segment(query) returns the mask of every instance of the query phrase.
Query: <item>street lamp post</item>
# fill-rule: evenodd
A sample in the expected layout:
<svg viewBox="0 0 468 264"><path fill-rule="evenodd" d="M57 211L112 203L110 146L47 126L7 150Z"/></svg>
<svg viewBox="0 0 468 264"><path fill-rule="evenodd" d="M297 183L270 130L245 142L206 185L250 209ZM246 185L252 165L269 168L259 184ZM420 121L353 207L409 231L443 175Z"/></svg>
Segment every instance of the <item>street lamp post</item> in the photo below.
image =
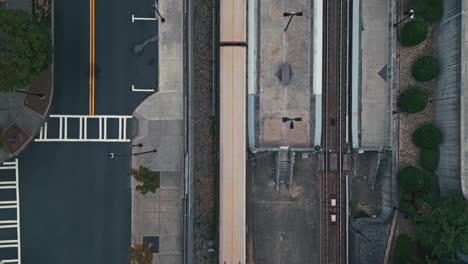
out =
<svg viewBox="0 0 468 264"><path fill-rule="evenodd" d="M286 32L294 16L301 16L304 14L301 12L284 12L283 15L284 17L288 17L289 16L290 18L288 22L286 28L285 26L284 32Z"/></svg>
<svg viewBox="0 0 468 264"><path fill-rule="evenodd" d="M111 154L110 152L108 156L111 160L112 159L119 156L135 156L151 153L156 153L157 151L157 149L153 149L153 150L143 152L135 153L120 154L116 154L111 152Z"/></svg>
<svg viewBox="0 0 468 264"><path fill-rule="evenodd" d="M45 99L45 94L41 93L31 93L26 91L18 90L15 89L14 91L16 92L25 94L34 96L38 97L41 100Z"/></svg>
<svg viewBox="0 0 468 264"><path fill-rule="evenodd" d="M413 20L415 17L415 13L413 9L409 9L411 10L409 12L405 12L405 15L408 15L402 19L398 22L393 24L393 27L396 27L397 26L402 22L409 18L411 18Z"/></svg>
<svg viewBox="0 0 468 264"><path fill-rule="evenodd" d="M302 121L302 118L301 117L291 118L287 117L283 117L282 119L283 123L290 122L290 126L289 127L290 129L294 129L294 121L299 122L297 121Z"/></svg>
<svg viewBox="0 0 468 264"><path fill-rule="evenodd" d="M156 15L160 17L162 23L166 22L165 21L165 20L164 16L163 18L159 11L156 5L156 0L155 3L154 2L153 7L155 11L155 18L156 16Z"/></svg>

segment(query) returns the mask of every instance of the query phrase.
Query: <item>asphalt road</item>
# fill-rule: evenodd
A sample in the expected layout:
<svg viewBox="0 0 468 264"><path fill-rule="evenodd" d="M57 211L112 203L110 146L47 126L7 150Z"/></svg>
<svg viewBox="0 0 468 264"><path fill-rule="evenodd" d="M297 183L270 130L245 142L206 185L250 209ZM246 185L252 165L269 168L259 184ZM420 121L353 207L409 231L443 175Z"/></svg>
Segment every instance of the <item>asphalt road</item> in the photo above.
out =
<svg viewBox="0 0 468 264"><path fill-rule="evenodd" d="M84 264L127 263L127 250L131 240L130 227L130 178L128 174L130 167L130 160L127 156L112 160L107 157L108 152L127 153L131 150L128 143L33 143L19 156L20 168L20 180L22 257L24 263L73 264ZM135 45L139 45L157 35L155 22L145 22L131 23L131 15L144 16L152 16L152 0L134 1L115 0L113 1L96 1L96 73L95 104L96 114L121 114L130 115L140 102L150 94L131 92L131 83L141 88L154 88L157 81L157 47L155 42L147 41L147 45L137 53L134 52ZM89 1L55 0L55 88L51 114L88 114L89 32Z"/></svg>

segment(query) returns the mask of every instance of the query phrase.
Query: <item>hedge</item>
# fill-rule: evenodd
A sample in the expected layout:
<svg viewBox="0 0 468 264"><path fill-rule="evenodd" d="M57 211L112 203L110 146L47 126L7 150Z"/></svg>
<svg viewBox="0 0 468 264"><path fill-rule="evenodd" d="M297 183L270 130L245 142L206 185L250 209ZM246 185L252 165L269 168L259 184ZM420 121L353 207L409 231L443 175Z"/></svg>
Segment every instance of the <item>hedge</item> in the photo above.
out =
<svg viewBox="0 0 468 264"><path fill-rule="evenodd" d="M395 263L398 264L407 264L410 260L413 252L413 244L410 237L406 234L402 234L398 236L398 237L395 248Z"/></svg>
<svg viewBox="0 0 468 264"><path fill-rule="evenodd" d="M419 57L413 65L411 70L412 75L416 80L421 81L429 81L437 77L437 76L439 72L439 67L436 58L432 56L421 56L423 57Z"/></svg>
<svg viewBox="0 0 468 264"><path fill-rule="evenodd" d="M433 23L438 21L441 19L443 12L443 7L442 0L411 0L410 5L410 9L414 9L416 18L421 17L427 22L429 23Z"/></svg>
<svg viewBox="0 0 468 264"><path fill-rule="evenodd" d="M403 111L412 113L419 112L425 109L425 108L427 104L428 97L425 91L424 91L418 87L414 86L410 86L401 94L398 100L398 104L400 109Z"/></svg>
<svg viewBox="0 0 468 264"><path fill-rule="evenodd" d="M431 179L430 175L419 169L413 166L408 166L398 171L398 178L399 186L405 191L410 193L414 195L418 194L422 194L430 192L431 188Z"/></svg>
<svg viewBox="0 0 468 264"><path fill-rule="evenodd" d="M432 124L423 124L414 131L412 136L412 140L414 144L421 148L432 149L436 149L441 142L442 142L443 138L442 132L436 127Z"/></svg>
<svg viewBox="0 0 468 264"><path fill-rule="evenodd" d="M400 41L403 46L414 46L422 42L426 39L428 32L427 27L425 23L420 21L412 21L403 25L401 29L400 36Z"/></svg>
<svg viewBox="0 0 468 264"><path fill-rule="evenodd" d="M422 167L426 170L430 172L434 172L437 167L439 159L439 151L436 149L421 149L420 154L420 163Z"/></svg>

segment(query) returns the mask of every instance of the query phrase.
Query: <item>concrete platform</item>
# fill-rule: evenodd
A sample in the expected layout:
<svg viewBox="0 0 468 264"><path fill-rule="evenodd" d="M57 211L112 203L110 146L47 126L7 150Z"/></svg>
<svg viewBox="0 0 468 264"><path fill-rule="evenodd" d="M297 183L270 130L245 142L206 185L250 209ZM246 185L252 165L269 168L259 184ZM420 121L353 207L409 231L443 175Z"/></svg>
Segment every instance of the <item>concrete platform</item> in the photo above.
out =
<svg viewBox="0 0 468 264"><path fill-rule="evenodd" d="M273 0L271 1L259 1L259 29L258 54L259 60L258 83L259 87L258 92L259 101L257 125L259 133L258 138L260 148L285 146L298 147L312 147L314 138L315 116L315 100L312 88L312 51L313 37L311 0ZM284 33L289 17L283 17L283 12L303 12L303 17L293 17L288 30ZM300 117L303 121L295 122L294 129L289 129L289 122L283 124L282 117L295 118ZM288 81L284 75L289 75Z"/></svg>

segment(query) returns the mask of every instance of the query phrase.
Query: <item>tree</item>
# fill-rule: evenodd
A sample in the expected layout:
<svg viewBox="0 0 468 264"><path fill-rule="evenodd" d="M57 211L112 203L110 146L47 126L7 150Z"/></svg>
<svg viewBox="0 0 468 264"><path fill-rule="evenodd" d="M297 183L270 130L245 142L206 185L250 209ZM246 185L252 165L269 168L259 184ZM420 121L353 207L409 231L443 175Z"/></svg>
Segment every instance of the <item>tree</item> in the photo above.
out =
<svg viewBox="0 0 468 264"><path fill-rule="evenodd" d="M424 124L419 127L413 132L412 139L413 143L419 147L424 148L431 149L435 149L442 143L443 137L442 132L436 127L432 124Z"/></svg>
<svg viewBox="0 0 468 264"><path fill-rule="evenodd" d="M439 68L437 60L432 56L424 56L417 58L416 62L413 64L412 69L412 75L416 80L421 81L429 81L437 77L439 72Z"/></svg>
<svg viewBox="0 0 468 264"><path fill-rule="evenodd" d="M404 24L401 30L400 35L400 41L403 46L414 46L422 42L426 39L428 31L427 28L426 24L420 21L411 21L405 24Z"/></svg>
<svg viewBox="0 0 468 264"><path fill-rule="evenodd" d="M426 170L430 172L434 172L437 167L439 159L439 151L436 149L426 149L424 148L420 150L420 162L422 167Z"/></svg>
<svg viewBox="0 0 468 264"><path fill-rule="evenodd" d="M151 251L151 245L149 244L133 244L135 245L129 247L128 254L130 264L151 264L153 259L153 255Z"/></svg>
<svg viewBox="0 0 468 264"><path fill-rule="evenodd" d="M416 86L409 86L399 97L398 102L399 108L403 111L412 113L419 112L425 109L427 102L428 97L426 93L423 90Z"/></svg>
<svg viewBox="0 0 468 264"><path fill-rule="evenodd" d="M51 35L49 25L38 21L31 15L23 11L13 10L6 10L0 9L0 91L9 91L26 85L38 77L41 72L51 63L52 55L52 50Z"/></svg>
<svg viewBox="0 0 468 264"><path fill-rule="evenodd" d="M413 245L411 240L409 236L405 234L402 234L398 236L398 237L395 248L395 263L398 264L406 264L410 261L413 251L412 249Z"/></svg>
<svg viewBox="0 0 468 264"><path fill-rule="evenodd" d="M398 177L399 185L403 191L408 192L411 196L412 204L414 205L416 201L416 198L430 192L431 188L431 179L430 175L419 169L413 166L408 166L398 171Z"/></svg>
<svg viewBox="0 0 468 264"><path fill-rule="evenodd" d="M431 23L437 22L441 19L443 12L443 7L442 0L411 0L410 3L410 9L414 9L416 17L422 16L426 22Z"/></svg>
<svg viewBox="0 0 468 264"><path fill-rule="evenodd" d="M416 237L421 244L430 248L435 256L442 257L453 257L459 250L466 251L468 248L468 201L463 200L463 197L451 194L440 199L428 199L424 210L419 210L420 213L415 216L415 233Z"/></svg>
<svg viewBox="0 0 468 264"><path fill-rule="evenodd" d="M131 174L139 184L139 185L136 186L136 190L142 194L143 195L144 195L148 192L150 192L155 193L155 192L159 187L160 182L159 181L159 172L154 172L143 166L139 166L138 170L132 169Z"/></svg>

